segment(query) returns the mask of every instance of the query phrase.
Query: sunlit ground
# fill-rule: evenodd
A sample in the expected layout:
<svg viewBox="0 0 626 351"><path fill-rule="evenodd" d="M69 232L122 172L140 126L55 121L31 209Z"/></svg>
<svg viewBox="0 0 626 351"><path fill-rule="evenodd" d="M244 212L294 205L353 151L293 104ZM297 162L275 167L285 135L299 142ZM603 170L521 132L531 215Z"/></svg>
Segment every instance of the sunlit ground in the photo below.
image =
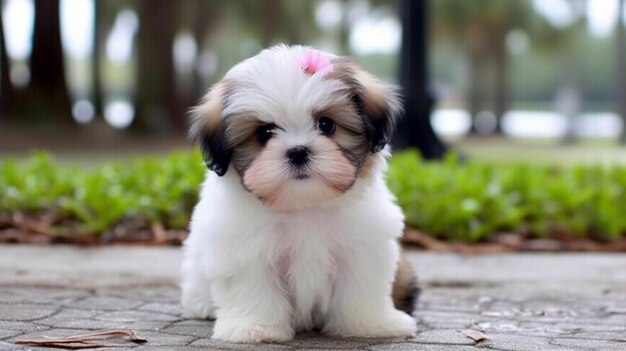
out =
<svg viewBox="0 0 626 351"><path fill-rule="evenodd" d="M435 131L446 140L451 148L472 159L489 162L508 163L523 162L527 163L572 164L599 164L608 165L616 163L626 164L626 147L618 145L624 124L619 116L611 112L582 114L574 118L569 119L562 115L551 111L509 111L500 123L505 136L490 136L470 135L471 121L468 113L461 110L437 110L431 119ZM491 133L496 123L492 116L481 116L475 123L477 129Z"/></svg>
<svg viewBox="0 0 626 351"><path fill-rule="evenodd" d="M611 141L603 140L587 140L573 144L563 144L556 140L543 140L523 139L513 140L502 137L500 138L467 138L449 143L453 150L457 150L470 159L483 162L498 163L514 163L547 164L562 166L582 164L599 164L603 165L626 164L626 147Z"/></svg>
<svg viewBox="0 0 626 351"><path fill-rule="evenodd" d="M615 164L626 164L626 146L621 145L614 141L603 139L588 139L580 140L574 143L564 143L557 139L539 139L523 138L513 139L505 136L493 137L475 137L470 136L462 138L443 138L451 151L457 152L467 159L480 162L507 164L521 163L565 166L583 164L596 164L608 166ZM65 148L48 150L62 163L86 166L95 165L108 160L132 159L137 157L162 155L171 151L182 150L192 150L196 148L183 138L178 138L169 140L146 140L136 141L123 150L105 149L85 151L80 148ZM25 157L38 149L27 151L0 153L0 160L10 157Z"/></svg>

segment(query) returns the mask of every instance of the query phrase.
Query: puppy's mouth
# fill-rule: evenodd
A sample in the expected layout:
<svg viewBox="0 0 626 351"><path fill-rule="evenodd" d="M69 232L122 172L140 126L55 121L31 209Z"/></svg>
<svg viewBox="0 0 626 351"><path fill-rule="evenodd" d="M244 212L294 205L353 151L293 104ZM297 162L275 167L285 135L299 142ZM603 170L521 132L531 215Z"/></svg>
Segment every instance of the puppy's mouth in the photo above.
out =
<svg viewBox="0 0 626 351"><path fill-rule="evenodd" d="M292 175L292 179L299 180L305 180L310 178L310 176L306 171L302 170L295 170Z"/></svg>

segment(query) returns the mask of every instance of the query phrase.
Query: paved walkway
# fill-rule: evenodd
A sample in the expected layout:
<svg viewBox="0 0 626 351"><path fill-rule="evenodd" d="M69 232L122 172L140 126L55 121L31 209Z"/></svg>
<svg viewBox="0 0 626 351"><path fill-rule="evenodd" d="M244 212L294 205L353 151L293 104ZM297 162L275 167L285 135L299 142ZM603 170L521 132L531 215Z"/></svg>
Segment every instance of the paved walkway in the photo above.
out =
<svg viewBox="0 0 626 351"><path fill-rule="evenodd" d="M179 252L178 248L114 248L86 249L67 247L0 246L0 350L44 350L12 344L15 339L66 336L111 329L130 328L149 339L146 344L136 345L126 342L116 342L138 350L307 350L470 350L479 348L497 350L626 350L626 255L592 254L508 254L476 256L411 252L410 257L420 274L424 290L418 310L419 335L411 339L334 339L315 334L300 335L292 343L277 345L267 344L260 347L221 343L210 339L212 323L207 321L184 320L178 304L179 291L176 285L178 272ZM468 329L480 330L491 339L477 344L462 333Z"/></svg>

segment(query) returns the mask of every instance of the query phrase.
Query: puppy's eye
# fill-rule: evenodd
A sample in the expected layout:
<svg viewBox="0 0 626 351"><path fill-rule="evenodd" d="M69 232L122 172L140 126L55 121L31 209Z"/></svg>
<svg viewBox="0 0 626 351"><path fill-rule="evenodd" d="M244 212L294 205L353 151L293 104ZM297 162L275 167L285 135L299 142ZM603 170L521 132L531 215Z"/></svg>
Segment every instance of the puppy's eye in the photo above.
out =
<svg viewBox="0 0 626 351"><path fill-rule="evenodd" d="M266 144L271 138L273 134L273 130L277 127L273 124L267 124L261 126L257 128L256 133L256 137L257 141L261 144Z"/></svg>
<svg viewBox="0 0 626 351"><path fill-rule="evenodd" d="M323 134L328 135L329 135L333 134L336 128L335 122L331 119L327 117L323 116L318 119L317 123L317 127Z"/></svg>

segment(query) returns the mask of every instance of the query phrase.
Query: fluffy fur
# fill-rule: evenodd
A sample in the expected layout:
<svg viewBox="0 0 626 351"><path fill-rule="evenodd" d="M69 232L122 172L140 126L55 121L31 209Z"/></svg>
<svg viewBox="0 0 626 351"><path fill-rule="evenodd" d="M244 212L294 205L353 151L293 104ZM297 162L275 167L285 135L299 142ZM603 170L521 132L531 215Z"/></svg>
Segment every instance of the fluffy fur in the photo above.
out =
<svg viewBox="0 0 626 351"><path fill-rule="evenodd" d="M185 241L182 268L182 304L187 316L199 318L217 318L213 338L246 343L287 341L297 332L317 328L328 335L367 337L411 336L416 332L416 324L411 315L416 291L413 273L408 265L398 265L400 253L397 241L403 230L404 217L383 179L389 153L385 145L401 109L395 88L384 84L364 72L348 59L302 47L276 46L233 67L194 111L190 134L201 144L209 167L198 204L192 216L190 237ZM324 70L317 71L301 67L302 58L312 56L323 55ZM307 148L307 156L302 165L296 165L286 157L293 148ZM326 134L319 125L322 118L333 120L336 127ZM258 137L258 129L271 130L271 137L266 142Z"/></svg>

